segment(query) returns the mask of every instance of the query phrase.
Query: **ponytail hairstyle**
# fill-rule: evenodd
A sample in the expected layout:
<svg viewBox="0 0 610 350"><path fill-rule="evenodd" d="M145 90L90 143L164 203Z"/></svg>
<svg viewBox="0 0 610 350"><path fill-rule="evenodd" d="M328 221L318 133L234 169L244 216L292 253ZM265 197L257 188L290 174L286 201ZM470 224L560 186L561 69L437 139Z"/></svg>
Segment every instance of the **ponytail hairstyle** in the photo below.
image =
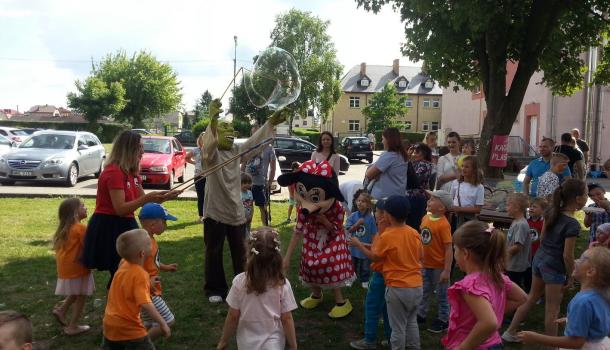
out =
<svg viewBox="0 0 610 350"><path fill-rule="evenodd" d="M576 179L567 179L558 187L553 192L549 207L545 215L545 228L543 231L545 232L555 225L565 207L574 202L578 196L582 196L587 194L587 187L584 181Z"/></svg>
<svg viewBox="0 0 610 350"><path fill-rule="evenodd" d="M495 284L499 287L503 285L502 273L505 269L506 257L506 240L504 235L500 230L496 229L491 225L477 220L471 220L459 227L454 234L453 239L454 244L461 249L466 249L475 257L480 264L482 271L490 276Z"/></svg>
<svg viewBox="0 0 610 350"><path fill-rule="evenodd" d="M53 238L53 250L59 250L68 238L68 234L71 226L79 221L77 216L81 201L78 197L71 197L63 200L59 207L58 213L59 223Z"/></svg>
<svg viewBox="0 0 610 350"><path fill-rule="evenodd" d="M610 249L600 246L591 248L587 251L589 262L593 268L595 268L596 273L593 279L591 279L591 283L595 290L602 295L607 302L610 303Z"/></svg>
<svg viewBox="0 0 610 350"><path fill-rule="evenodd" d="M269 287L273 288L285 284L285 278L282 267L282 259L280 247L279 235L277 231L270 227L262 227L255 230L251 231L249 240L247 244L248 254L246 265L246 283L247 293L263 294Z"/></svg>

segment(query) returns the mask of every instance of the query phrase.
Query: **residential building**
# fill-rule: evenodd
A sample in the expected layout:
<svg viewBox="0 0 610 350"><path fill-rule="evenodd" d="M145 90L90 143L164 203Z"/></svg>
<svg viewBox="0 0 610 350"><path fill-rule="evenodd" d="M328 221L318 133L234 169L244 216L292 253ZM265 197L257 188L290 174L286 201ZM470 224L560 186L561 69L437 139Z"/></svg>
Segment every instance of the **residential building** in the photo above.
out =
<svg viewBox="0 0 610 350"><path fill-rule="evenodd" d="M602 163L610 157L610 130L606 128L610 121L610 106L604 101L610 101L610 88L606 86L588 87L569 96L555 96L545 85L541 84L543 72L536 72L531 78L519 112L510 133L511 136L520 136L535 149L543 137L548 137L558 141L562 133L569 132L574 128L578 128L581 132L581 138L585 138L591 147L590 158L590 163ZM474 92L465 90L461 88L456 93L453 89L455 85L450 85L443 94L444 107L442 111L443 136L452 130L464 135L479 135L481 131L486 114L486 105L482 91L478 89ZM510 62L507 65L507 89L509 88L517 68L517 64Z"/></svg>
<svg viewBox="0 0 610 350"><path fill-rule="evenodd" d="M443 91L437 83L422 73L421 67L401 66L396 58L391 66L379 65L368 65L364 63L349 70L347 74L342 78L341 83L343 93L335 107L332 116L322 129L330 131L336 136L341 137L351 134L358 135L366 133L367 121L362 112L363 108L369 104L373 94L382 90L387 83L394 83L399 94L406 96L405 104L408 108L407 114L395 117L401 122L403 131L412 132L423 132L441 129L442 97Z"/></svg>

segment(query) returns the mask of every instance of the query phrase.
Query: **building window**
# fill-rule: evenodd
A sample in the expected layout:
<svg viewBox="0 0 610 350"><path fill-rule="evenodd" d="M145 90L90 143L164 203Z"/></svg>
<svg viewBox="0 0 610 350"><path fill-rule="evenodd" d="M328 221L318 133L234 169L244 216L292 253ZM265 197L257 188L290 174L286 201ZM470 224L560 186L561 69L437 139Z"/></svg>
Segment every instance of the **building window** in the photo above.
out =
<svg viewBox="0 0 610 350"><path fill-rule="evenodd" d="M430 80L429 80L425 82L424 87L427 89L432 89L434 85L434 83Z"/></svg>
<svg viewBox="0 0 610 350"><path fill-rule="evenodd" d="M433 122L425 121L427 122L422 122L422 131L434 131L439 130L440 124L439 122Z"/></svg>
<svg viewBox="0 0 610 350"><path fill-rule="evenodd" d="M366 87L370 86L369 85L369 80L365 78L360 81L361 86Z"/></svg>
<svg viewBox="0 0 610 350"><path fill-rule="evenodd" d="M303 120L303 126L307 126L307 120Z"/></svg>
<svg viewBox="0 0 610 350"><path fill-rule="evenodd" d="M430 108L430 99L428 98L424 98L423 101L423 108Z"/></svg>
<svg viewBox="0 0 610 350"><path fill-rule="evenodd" d="M440 108L440 99L433 99L432 102L432 108Z"/></svg>
<svg viewBox="0 0 610 350"><path fill-rule="evenodd" d="M349 99L349 104L350 108L360 108L360 97L355 96L351 96Z"/></svg>
<svg viewBox="0 0 610 350"><path fill-rule="evenodd" d="M358 120L349 120L348 123L348 131L359 131L360 129L360 121Z"/></svg>
<svg viewBox="0 0 610 350"><path fill-rule="evenodd" d="M413 107L413 99L411 98L406 98L404 102L405 107Z"/></svg>
<svg viewBox="0 0 610 350"><path fill-rule="evenodd" d="M398 83L398 87L401 88L405 88L407 86L407 82L403 79L404 80L400 80Z"/></svg>

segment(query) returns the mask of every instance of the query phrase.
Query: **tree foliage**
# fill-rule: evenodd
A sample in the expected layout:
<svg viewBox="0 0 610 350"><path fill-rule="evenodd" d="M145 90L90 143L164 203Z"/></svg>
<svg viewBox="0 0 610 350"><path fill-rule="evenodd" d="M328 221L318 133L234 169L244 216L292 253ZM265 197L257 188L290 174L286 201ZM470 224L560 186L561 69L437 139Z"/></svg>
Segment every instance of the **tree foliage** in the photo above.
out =
<svg viewBox="0 0 610 350"><path fill-rule="evenodd" d="M153 55L144 51L136 53L131 57L127 56L125 52L121 51L115 54L108 54L93 70L93 76L103 81L108 85L119 82L124 88L127 105L117 114L116 119L130 123L135 127L141 127L146 119L160 116L178 109L182 97L177 76L169 64L159 62Z"/></svg>
<svg viewBox="0 0 610 350"><path fill-rule="evenodd" d="M194 108L195 116L195 122L197 122L208 115L208 107L211 102L213 98L212 94L206 89L206 91L201 95L196 104Z"/></svg>
<svg viewBox="0 0 610 350"><path fill-rule="evenodd" d="M230 100L229 112L233 115L234 121L239 121L239 123L248 122L249 125L253 121L259 125L264 124L268 116L272 114L268 107L259 108L252 104L249 99L243 83L235 86L232 97Z"/></svg>
<svg viewBox="0 0 610 350"><path fill-rule="evenodd" d="M288 12L277 16L275 26L271 33L272 45L279 47L289 52L296 60L301 78L301 93L299 99L291 105L297 115L306 116L308 110L312 109L320 111L324 122L341 96L340 77L343 67L337 60L335 46L327 32L330 21L324 21L308 12L292 9ZM288 122L291 128L293 115Z"/></svg>
<svg viewBox="0 0 610 350"><path fill-rule="evenodd" d="M569 1L561 0L520 0L506 1L466 0L460 1L395 0L356 0L359 6L377 12L383 5L390 4L400 14L405 26L406 43L402 47L402 52L413 61L425 60L431 77L445 87L454 82L466 89L481 85L487 106L487 114L481 134L482 151L478 158L486 168L489 156L489 145L492 135L508 135L520 108L531 77L537 71L543 71L543 82L557 95L568 95L583 87L585 66L582 55L588 48L602 46L604 55L593 76L596 83L609 82L610 45L604 40L610 33L608 22L602 15L610 12L610 0ZM506 87L506 65L508 61L516 62L517 70L509 88ZM495 176L498 171L491 170Z"/></svg>
<svg viewBox="0 0 610 350"><path fill-rule="evenodd" d="M405 103L406 96L403 96L398 93L394 84L388 82L381 91L374 93L369 104L363 109L363 113L367 119L367 133L374 133L375 131L382 130L386 127L391 126L395 126L399 123L396 119L397 116L403 116L406 114L407 110Z"/></svg>
<svg viewBox="0 0 610 350"><path fill-rule="evenodd" d="M89 124L89 128L93 131L97 131L97 125L100 118L106 116L110 117L119 113L125 106L127 102L125 99L125 90L120 82L114 82L108 85L101 80L95 77L89 77L84 82L78 81L75 82L77 93L70 92L67 96L68 102L68 106L73 109L82 113Z"/></svg>

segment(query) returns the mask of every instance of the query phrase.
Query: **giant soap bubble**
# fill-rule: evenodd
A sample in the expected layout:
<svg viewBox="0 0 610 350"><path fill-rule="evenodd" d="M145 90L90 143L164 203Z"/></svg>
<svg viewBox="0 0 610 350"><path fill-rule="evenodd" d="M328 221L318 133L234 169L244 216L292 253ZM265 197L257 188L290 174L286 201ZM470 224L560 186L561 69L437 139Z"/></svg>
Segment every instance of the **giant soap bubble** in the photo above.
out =
<svg viewBox="0 0 610 350"><path fill-rule="evenodd" d="M273 110L278 110L293 102L298 98L301 88L300 76L298 70L297 64L293 57L286 51L277 47L270 47L260 53L257 59L252 70L244 73L243 79L245 87L249 100L256 106L261 108L266 106Z"/></svg>

